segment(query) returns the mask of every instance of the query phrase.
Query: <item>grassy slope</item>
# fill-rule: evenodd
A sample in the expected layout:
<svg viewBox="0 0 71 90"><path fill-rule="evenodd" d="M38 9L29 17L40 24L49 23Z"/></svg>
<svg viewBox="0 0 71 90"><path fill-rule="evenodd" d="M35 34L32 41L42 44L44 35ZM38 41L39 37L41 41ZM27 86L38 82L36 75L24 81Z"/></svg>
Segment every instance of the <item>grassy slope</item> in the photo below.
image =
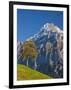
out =
<svg viewBox="0 0 71 90"><path fill-rule="evenodd" d="M52 78L47 75L41 73L28 67L24 65L18 64L17 69L17 80L32 80L45 79L50 79Z"/></svg>

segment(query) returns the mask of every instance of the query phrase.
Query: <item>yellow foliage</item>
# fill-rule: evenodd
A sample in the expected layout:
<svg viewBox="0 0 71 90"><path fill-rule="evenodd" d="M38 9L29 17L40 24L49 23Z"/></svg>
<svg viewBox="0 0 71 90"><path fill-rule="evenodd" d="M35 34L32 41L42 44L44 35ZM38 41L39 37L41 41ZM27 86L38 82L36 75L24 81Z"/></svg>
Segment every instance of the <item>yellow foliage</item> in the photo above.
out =
<svg viewBox="0 0 71 90"><path fill-rule="evenodd" d="M23 45L23 56L26 60L27 59L30 57L34 58L32 59L36 58L38 54L37 49L35 44L31 39L30 41L26 41Z"/></svg>

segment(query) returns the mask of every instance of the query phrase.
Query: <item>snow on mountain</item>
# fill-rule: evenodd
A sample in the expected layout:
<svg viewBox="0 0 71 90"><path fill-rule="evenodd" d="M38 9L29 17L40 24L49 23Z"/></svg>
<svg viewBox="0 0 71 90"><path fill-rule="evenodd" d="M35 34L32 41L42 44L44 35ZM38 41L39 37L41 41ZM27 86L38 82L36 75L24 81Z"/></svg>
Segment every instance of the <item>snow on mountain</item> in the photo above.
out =
<svg viewBox="0 0 71 90"><path fill-rule="evenodd" d="M47 31L51 31L54 32L63 33L63 31L58 27L52 23L48 23L44 24L45 25L41 28L44 29Z"/></svg>
<svg viewBox="0 0 71 90"><path fill-rule="evenodd" d="M30 40L36 40L41 37L43 36L47 36L48 35L49 37L51 31L52 32L59 33L63 34L63 31L58 27L52 23L47 23L43 25L43 26L38 33L35 34L31 37L27 39L27 41Z"/></svg>
<svg viewBox="0 0 71 90"><path fill-rule="evenodd" d="M30 38L26 39L26 41L32 40L34 38L32 37L28 37Z"/></svg>

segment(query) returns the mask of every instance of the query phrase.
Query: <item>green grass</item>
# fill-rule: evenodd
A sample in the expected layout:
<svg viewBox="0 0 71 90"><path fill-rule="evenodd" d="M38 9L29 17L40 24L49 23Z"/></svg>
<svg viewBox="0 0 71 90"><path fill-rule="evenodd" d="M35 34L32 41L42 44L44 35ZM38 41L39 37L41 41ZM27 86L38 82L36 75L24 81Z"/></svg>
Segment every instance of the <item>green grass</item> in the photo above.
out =
<svg viewBox="0 0 71 90"><path fill-rule="evenodd" d="M18 64L17 67L17 80L33 80L46 79L52 79L50 76L46 75L35 70L28 67L24 65Z"/></svg>

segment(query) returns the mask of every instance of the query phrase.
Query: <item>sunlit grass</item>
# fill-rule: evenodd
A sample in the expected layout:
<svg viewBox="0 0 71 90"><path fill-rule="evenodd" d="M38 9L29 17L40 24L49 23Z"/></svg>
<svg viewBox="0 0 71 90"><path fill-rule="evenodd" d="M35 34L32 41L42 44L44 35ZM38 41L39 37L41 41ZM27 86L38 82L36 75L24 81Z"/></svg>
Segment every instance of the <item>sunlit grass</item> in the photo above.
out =
<svg viewBox="0 0 71 90"><path fill-rule="evenodd" d="M17 67L17 80L33 80L46 79L53 79L49 76L44 74L30 68L24 65L18 64Z"/></svg>

